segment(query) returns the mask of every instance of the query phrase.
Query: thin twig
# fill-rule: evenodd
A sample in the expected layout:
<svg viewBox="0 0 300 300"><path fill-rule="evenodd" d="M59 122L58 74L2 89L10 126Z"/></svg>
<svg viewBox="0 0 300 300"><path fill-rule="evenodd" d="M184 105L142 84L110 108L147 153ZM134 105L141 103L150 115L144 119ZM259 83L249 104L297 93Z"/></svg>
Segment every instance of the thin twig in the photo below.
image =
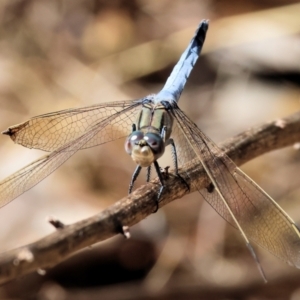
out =
<svg viewBox="0 0 300 300"><path fill-rule="evenodd" d="M117 202L105 210L94 216L71 225L66 225L62 228L36 242L4 253L0 255L0 283L4 283L8 281L34 271L54 266L68 257L75 252L97 242L102 241L115 235L123 232L123 226L132 226L149 216L156 208L155 200L160 186L158 180L154 180L142 186L133 193ZM286 118L255 127L242 133L226 142L221 145L223 149L238 166L254 158L267 152L297 143L300 139L300 111ZM167 186L172 186L172 189L166 189L161 198L160 207L161 207L174 200L182 197L188 193L186 186L180 179L171 173L168 179L166 180ZM187 172L197 173L197 176L192 176L193 182L188 178L184 178L190 186L205 187L208 181L204 170L199 168L198 160L195 164L189 163L188 166L183 166L180 171L181 175ZM193 187L190 192L194 192Z"/></svg>

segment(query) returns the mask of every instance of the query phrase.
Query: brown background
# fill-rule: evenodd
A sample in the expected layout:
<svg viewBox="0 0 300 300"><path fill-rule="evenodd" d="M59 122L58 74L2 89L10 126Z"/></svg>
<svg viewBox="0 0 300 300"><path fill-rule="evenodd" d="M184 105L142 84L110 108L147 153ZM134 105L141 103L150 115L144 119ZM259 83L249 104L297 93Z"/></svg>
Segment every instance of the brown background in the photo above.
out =
<svg viewBox="0 0 300 300"><path fill-rule="evenodd" d="M54 0L5 0L0 2L0 127L4 130L11 125L22 122L35 115L72 107L88 106L96 103L138 98L159 91L202 18L210 19L210 26L202 54L179 103L181 107L201 129L215 141L220 142L252 126L286 116L299 110L300 64L300 5L297 1L277 0L243 1L141 0L130 1ZM265 251L257 249L269 283L264 285L239 233L232 229L196 193L169 205L133 228L131 241L116 237L82 252L41 276L32 274L0 287L0 299L293 299L300 299L300 271L286 265ZM128 184L135 166L123 149L123 140L118 142L79 152L58 170L37 186L0 210L0 252L32 242L52 232L53 228L46 222L46 216L53 215L68 224L93 215L126 195ZM300 223L300 153L291 147L265 155L246 164L243 169L285 208L294 219ZM6 136L0 136L0 177L4 178L41 155L41 151L29 150L15 144ZM143 176L136 185L144 183Z"/></svg>

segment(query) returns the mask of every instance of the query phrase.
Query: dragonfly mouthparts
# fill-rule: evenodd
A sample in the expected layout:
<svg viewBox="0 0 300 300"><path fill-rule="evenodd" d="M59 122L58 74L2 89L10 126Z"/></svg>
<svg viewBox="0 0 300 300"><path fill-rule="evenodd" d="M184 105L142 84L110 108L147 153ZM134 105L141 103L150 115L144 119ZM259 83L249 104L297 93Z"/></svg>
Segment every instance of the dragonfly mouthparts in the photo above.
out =
<svg viewBox="0 0 300 300"><path fill-rule="evenodd" d="M140 146L140 147L147 146L147 142L143 139L141 140L136 143L136 144Z"/></svg>
<svg viewBox="0 0 300 300"><path fill-rule="evenodd" d="M140 143L142 142L141 140L138 144L133 147L131 155L132 159L139 165L142 167L147 167L151 165L154 162L155 158L153 151L151 149L148 144L144 141L144 143Z"/></svg>

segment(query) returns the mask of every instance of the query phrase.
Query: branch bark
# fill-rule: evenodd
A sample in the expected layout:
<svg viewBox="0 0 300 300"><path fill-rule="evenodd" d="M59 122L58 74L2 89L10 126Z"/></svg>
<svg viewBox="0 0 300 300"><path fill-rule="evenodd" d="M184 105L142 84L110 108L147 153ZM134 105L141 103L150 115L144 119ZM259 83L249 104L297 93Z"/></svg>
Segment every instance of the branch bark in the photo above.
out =
<svg viewBox="0 0 300 300"><path fill-rule="evenodd" d="M94 216L76 223L64 226L53 233L35 242L16 249L5 252L0 255L0 284L39 269L52 267L65 259L75 252L97 242L102 241L122 232L123 226L132 226L145 218L155 210L155 201L160 186L158 180L156 179L138 188L135 192L120 200L105 210ZM238 165L242 164L258 156L270 151L291 145L300 141L300 111L286 118L255 127L244 132L230 139L220 146L228 156ZM189 193L186 188L185 184L177 177L171 174L166 180L167 186L172 186L172 189L165 189L161 199L160 206L161 207L176 199L180 198ZM208 180L204 170L199 168L198 163L182 167L180 172L186 171L191 172L197 172L197 177L196 182L191 182L189 178L184 178L190 186L196 186L205 188ZM192 188L190 192L195 192Z"/></svg>

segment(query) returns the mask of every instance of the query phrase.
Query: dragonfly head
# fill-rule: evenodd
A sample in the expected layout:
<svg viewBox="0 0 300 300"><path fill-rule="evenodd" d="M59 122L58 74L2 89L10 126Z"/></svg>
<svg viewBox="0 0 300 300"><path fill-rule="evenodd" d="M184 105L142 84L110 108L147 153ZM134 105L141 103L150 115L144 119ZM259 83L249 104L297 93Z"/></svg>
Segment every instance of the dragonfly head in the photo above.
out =
<svg viewBox="0 0 300 300"><path fill-rule="evenodd" d="M141 131L135 131L127 138L125 144L125 148L126 152L130 155L135 162L142 167L147 167L149 166L160 157L163 155L165 147L164 143L160 135L155 133L149 132L145 134Z"/></svg>

